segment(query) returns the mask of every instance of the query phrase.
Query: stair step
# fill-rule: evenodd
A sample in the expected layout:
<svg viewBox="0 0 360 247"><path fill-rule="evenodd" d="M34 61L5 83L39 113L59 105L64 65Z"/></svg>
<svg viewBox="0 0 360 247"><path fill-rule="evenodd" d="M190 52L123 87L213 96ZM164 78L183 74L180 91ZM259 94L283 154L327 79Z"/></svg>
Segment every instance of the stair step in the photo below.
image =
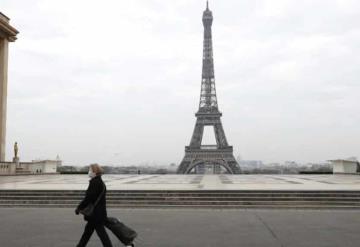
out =
<svg viewBox="0 0 360 247"><path fill-rule="evenodd" d="M292 192L282 193L264 192L260 193L259 191L255 193L251 192L244 193L244 192L233 193L229 192L217 193L211 193L189 192L185 193L185 192L180 193L176 192L171 193L167 192L147 193L141 192L124 192L120 191L118 192L107 192L107 196L126 195L135 195L139 196L156 195L161 196L166 195L181 196L185 195L202 196L216 196L220 197L239 196L243 195L250 196L295 196L293 195L301 196L299 195L306 196L326 196L330 195L349 196L356 196L360 197L360 192L311 192L313 193L299 192L296 193ZM78 192L56 191L39 191L35 192L31 191L20 191L16 192L0 191L0 196L5 195L65 195L77 195L82 196L86 193L82 192Z"/></svg>
<svg viewBox="0 0 360 247"><path fill-rule="evenodd" d="M167 204L155 205L147 204L141 205L124 204L120 205L107 205L108 208L214 208L218 209L229 208L237 209L246 208L272 208L276 209L280 208L289 209L360 209L360 205L339 205L335 206L331 205L299 205L301 204L293 205L250 205L171 205ZM0 208L9 207L13 208L16 207L23 208L21 207L32 208L74 208L74 204L33 204L29 205L21 204L17 205L9 204L0 204Z"/></svg>
<svg viewBox="0 0 360 247"><path fill-rule="evenodd" d="M121 191L109 190L107 193L107 203L108 207L117 207L121 208L126 207L169 207L236 208L339 208L360 208L360 191L212 191L208 190L200 191ZM0 190L0 207L76 207L80 201L84 198L85 192L78 190L40 190Z"/></svg>
<svg viewBox="0 0 360 247"><path fill-rule="evenodd" d="M322 197L311 197L303 196L299 197L295 196L291 197L259 197L247 197L243 196L235 197L206 197L184 196L180 197L178 196L174 197L170 196L146 196L142 197L136 196L107 196L107 201L111 201L116 200L120 201L129 200L135 200L139 201L150 200L173 201L185 201L189 200L204 201L265 201L270 199L273 201L300 201L304 200L311 201L355 201L360 202L360 197ZM50 196L46 195L36 196L32 195L30 196L26 195L16 196L13 195L9 196L0 196L0 200L42 200L61 201L70 199L80 201L85 197L83 196Z"/></svg>
<svg viewBox="0 0 360 247"><path fill-rule="evenodd" d="M228 205L230 204L235 205L262 204L266 205L271 204L271 205L280 204L313 204L320 205L318 204L335 205L360 205L359 201L353 202L355 201L308 201L304 200L294 201L200 201L196 200L178 201L151 200L126 200L122 201L107 201L107 204L121 205L122 204L130 204L134 205L139 204L156 204L154 205L163 204L188 204L209 205L207 204L214 205ZM57 200L59 201L51 200L0 200L0 204L61 204L67 204L78 205L80 201L78 200Z"/></svg>

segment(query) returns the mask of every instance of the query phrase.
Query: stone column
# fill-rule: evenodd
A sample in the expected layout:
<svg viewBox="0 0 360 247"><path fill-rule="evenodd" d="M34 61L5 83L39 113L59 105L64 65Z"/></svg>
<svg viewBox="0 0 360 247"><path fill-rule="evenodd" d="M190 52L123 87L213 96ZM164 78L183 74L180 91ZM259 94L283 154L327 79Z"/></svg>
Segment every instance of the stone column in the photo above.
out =
<svg viewBox="0 0 360 247"><path fill-rule="evenodd" d="M6 136L6 121L7 101L7 72L8 66L7 68L8 62L8 40L4 39L0 39L0 161L5 161L5 148L6 142L5 144Z"/></svg>
<svg viewBox="0 0 360 247"><path fill-rule="evenodd" d="M10 19L0 12L0 161L5 161L6 132L6 123L7 101L7 89L8 67L8 43L16 40L16 36L18 31L9 24Z"/></svg>

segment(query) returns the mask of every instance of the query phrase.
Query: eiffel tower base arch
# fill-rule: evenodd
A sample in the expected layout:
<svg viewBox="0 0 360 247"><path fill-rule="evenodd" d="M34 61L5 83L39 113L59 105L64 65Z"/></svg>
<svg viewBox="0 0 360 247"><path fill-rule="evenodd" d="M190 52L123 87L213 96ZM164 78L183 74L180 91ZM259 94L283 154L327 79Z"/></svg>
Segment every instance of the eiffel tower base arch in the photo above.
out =
<svg viewBox="0 0 360 247"><path fill-rule="evenodd" d="M229 174L240 174L241 172L240 168L238 164L233 155L231 146L226 150L218 150L220 149L212 150L204 150L200 149L195 151L193 150L186 150L185 155L183 159L178 168L177 173L180 174L189 174L195 168L200 165L208 164L221 166L226 169ZM188 149L190 147L185 147Z"/></svg>

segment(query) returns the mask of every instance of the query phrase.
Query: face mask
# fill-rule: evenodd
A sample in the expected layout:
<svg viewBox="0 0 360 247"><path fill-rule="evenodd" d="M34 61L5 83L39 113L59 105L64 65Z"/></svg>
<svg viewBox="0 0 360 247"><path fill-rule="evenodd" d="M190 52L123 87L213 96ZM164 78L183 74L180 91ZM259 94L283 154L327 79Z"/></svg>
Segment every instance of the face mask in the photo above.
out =
<svg viewBox="0 0 360 247"><path fill-rule="evenodd" d="M88 176L91 178L95 177L96 175L97 174L93 173L94 172L90 169L88 173Z"/></svg>

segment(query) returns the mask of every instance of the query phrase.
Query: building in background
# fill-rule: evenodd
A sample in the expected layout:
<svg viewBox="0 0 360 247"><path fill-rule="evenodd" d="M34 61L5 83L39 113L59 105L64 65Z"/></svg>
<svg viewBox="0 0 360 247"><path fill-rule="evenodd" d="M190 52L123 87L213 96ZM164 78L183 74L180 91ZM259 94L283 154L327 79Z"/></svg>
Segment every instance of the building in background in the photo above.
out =
<svg viewBox="0 0 360 247"><path fill-rule="evenodd" d="M355 158L350 158L346 159L342 159L328 160L331 162L333 169L333 173L336 174L354 174L358 172L360 172L359 167L360 166L359 161Z"/></svg>
<svg viewBox="0 0 360 247"><path fill-rule="evenodd" d="M44 174L56 174L58 170L58 166L59 168L62 164L62 161L58 159L54 160L35 160L31 162L20 162L16 163L12 162L0 162L0 175L22 175L39 174L37 175Z"/></svg>

